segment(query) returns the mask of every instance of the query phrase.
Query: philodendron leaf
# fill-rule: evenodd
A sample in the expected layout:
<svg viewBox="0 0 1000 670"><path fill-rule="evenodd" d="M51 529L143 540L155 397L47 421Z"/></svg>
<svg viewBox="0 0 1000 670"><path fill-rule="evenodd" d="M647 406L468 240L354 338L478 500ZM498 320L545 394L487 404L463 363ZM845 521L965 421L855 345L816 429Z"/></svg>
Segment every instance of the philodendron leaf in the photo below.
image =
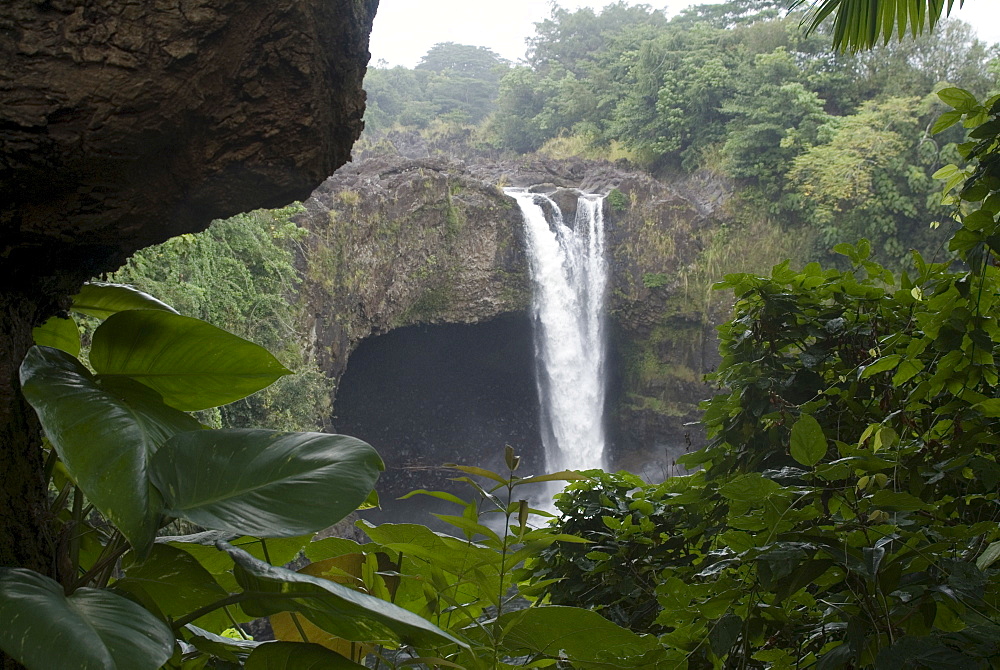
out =
<svg viewBox="0 0 1000 670"><path fill-rule="evenodd" d="M149 386L161 394L166 404L185 411L201 410L233 402L264 388L282 376L290 373L266 349L200 320L160 310L137 310L120 312L109 317L94 333L90 362L101 377L128 377Z"/></svg>
<svg viewBox="0 0 1000 670"><path fill-rule="evenodd" d="M245 670L341 670L364 669L365 667L354 662L337 653L315 644L276 641L260 645L248 657L245 666Z"/></svg>
<svg viewBox="0 0 1000 670"><path fill-rule="evenodd" d="M65 465L87 497L109 520L113 522L140 553L148 547L154 537L162 507L160 496L147 477L149 459L159 446L172 435L187 431L199 431L201 425L191 417L162 403L158 395L147 387L127 379L97 381L81 363L67 353L47 347L32 347L20 368L22 392L37 413L47 436Z"/></svg>
<svg viewBox="0 0 1000 670"><path fill-rule="evenodd" d="M124 568L124 577L114 583L115 590L127 592L143 603L152 602L163 615L176 618L216 602L230 595L218 583L205 567L200 564L195 557L181 549L157 542L147 558L141 561L136 561Z"/></svg>
<svg viewBox="0 0 1000 670"><path fill-rule="evenodd" d="M33 330L33 338L36 345L55 348L66 352L75 357L79 356L81 348L80 334L76 322L72 319L53 316L43 324Z"/></svg>
<svg viewBox="0 0 1000 670"><path fill-rule="evenodd" d="M272 566L226 543L220 542L218 547L228 552L235 562L234 573L246 596L240 606L251 616L268 616L284 611L299 612L322 629L349 640L379 643L401 642L419 647L461 642L416 614L383 600L351 589L328 580Z"/></svg>
<svg viewBox="0 0 1000 670"><path fill-rule="evenodd" d="M105 590L83 588L66 597L60 584L34 571L17 568L0 568L0 648L30 670L51 670L59 668L72 668L76 670L155 670L168 660L173 652L174 636L164 623L132 601Z"/></svg>
<svg viewBox="0 0 1000 670"><path fill-rule="evenodd" d="M610 621L593 611L581 608L558 606L545 606L529 608L500 616L495 623L502 632L501 647L515 656L526 653L567 659L576 668L658 668L665 652L654 636L641 636Z"/></svg>
<svg viewBox="0 0 1000 670"><path fill-rule="evenodd" d="M176 435L158 451L151 464L150 478L163 495L167 514L188 520L203 527L262 537L286 537L317 531L332 525L353 511L367 498L384 466L379 456L370 445L351 437L316 433L287 433L267 430L226 429Z"/></svg>
<svg viewBox="0 0 1000 670"><path fill-rule="evenodd" d="M175 309L159 300L130 286L110 283L93 282L85 284L74 298L71 309L77 312L104 319L118 312L130 310L161 310L177 314Z"/></svg>
<svg viewBox="0 0 1000 670"><path fill-rule="evenodd" d="M224 637L188 623L182 629L187 642L203 653L235 663L239 666L254 649L264 643L255 641Z"/></svg>

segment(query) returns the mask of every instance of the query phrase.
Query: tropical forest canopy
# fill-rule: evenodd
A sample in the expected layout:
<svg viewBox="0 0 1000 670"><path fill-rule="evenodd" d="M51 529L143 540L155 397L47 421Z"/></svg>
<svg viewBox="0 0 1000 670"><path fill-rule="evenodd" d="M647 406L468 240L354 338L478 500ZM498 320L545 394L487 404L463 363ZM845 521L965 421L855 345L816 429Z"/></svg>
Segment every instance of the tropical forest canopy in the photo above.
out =
<svg viewBox="0 0 1000 670"><path fill-rule="evenodd" d="M408 131L436 141L442 152L454 154L456 143L473 153L540 153L555 157L622 158L665 179L702 170L737 181L741 196L733 208L749 216L764 216L784 226L810 228L817 255L825 255L837 241L868 237L881 260L894 267L903 262L912 246L932 255L943 237L930 224L948 220L931 174L956 158L953 145L962 138L960 129L932 138L925 132L945 108L932 93L946 83L983 97L996 88L1000 65L997 50L977 40L969 24L946 20L920 37L854 54L834 51L828 32L804 33L801 13L787 14L784 1L736 0L725 3L691 7L671 19L649 5L610 4L602 10L553 8L550 18L537 24L523 63L511 64L485 48L449 43L435 45L415 69L370 67L365 83L369 96L363 150L392 150L385 138Z"/></svg>

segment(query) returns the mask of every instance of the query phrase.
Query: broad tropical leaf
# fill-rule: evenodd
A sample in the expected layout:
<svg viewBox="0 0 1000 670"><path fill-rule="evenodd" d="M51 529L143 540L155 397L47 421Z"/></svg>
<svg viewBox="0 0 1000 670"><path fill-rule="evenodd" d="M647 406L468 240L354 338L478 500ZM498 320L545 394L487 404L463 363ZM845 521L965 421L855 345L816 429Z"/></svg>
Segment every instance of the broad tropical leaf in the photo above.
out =
<svg viewBox="0 0 1000 670"><path fill-rule="evenodd" d="M114 583L114 590L127 593L151 610L175 619L226 597L228 593L200 563L190 553L166 544L156 543L146 560L130 564L124 569L125 576ZM216 624L223 624L226 620L223 611L217 610L212 621ZM208 622L202 621L203 627Z"/></svg>
<svg viewBox="0 0 1000 670"><path fill-rule="evenodd" d="M150 485L147 475L149 459L161 444L174 434L190 431L200 432L201 425L191 417L162 403L158 394L147 387L127 379L96 380L82 364L67 353L47 347L32 347L20 368L22 390L29 403L35 408L46 434L65 465L89 500L118 527L134 547L141 552L152 542L162 509L159 493Z"/></svg>
<svg viewBox="0 0 1000 670"><path fill-rule="evenodd" d="M224 637L203 629L192 624L188 624L182 628L189 643L203 653L236 663L242 663L253 650L264 643L251 640L247 640Z"/></svg>
<svg viewBox="0 0 1000 670"><path fill-rule="evenodd" d="M816 419L810 415L804 413L792 427L790 439L790 452L793 458L801 464L810 467L815 465L823 459L827 450L827 441L822 428Z"/></svg>
<svg viewBox="0 0 1000 670"><path fill-rule="evenodd" d="M170 629L152 614L133 602L108 591L85 588L66 596L60 584L34 571L17 568L0 568L0 649L19 661L30 670L52 670L58 668L73 668L79 670L154 670L167 661L173 651L174 637Z"/></svg>
<svg viewBox="0 0 1000 670"><path fill-rule="evenodd" d="M246 670L344 670L361 669L365 667L319 645L302 643L277 641L260 645L249 656L245 665Z"/></svg>
<svg viewBox="0 0 1000 670"><path fill-rule="evenodd" d="M921 34L926 28L932 30L943 15L948 16L956 4L955 0L813 0L812 8L804 21L809 23L808 31L813 31L829 17L833 16L833 39L835 48L855 51L872 48L880 42L887 43L895 30L900 40L908 30L913 35ZM806 4L808 0L797 0L791 8ZM965 0L958 0L957 4L960 8Z"/></svg>
<svg viewBox="0 0 1000 670"><path fill-rule="evenodd" d="M463 574L477 571L485 575L496 575L499 571L502 558L498 552L478 544L437 532L418 524L382 524L377 527L363 520L356 524L375 542L382 546L406 555L422 559L444 570L457 574Z"/></svg>
<svg viewBox="0 0 1000 670"><path fill-rule="evenodd" d="M79 356L81 348L80 334L76 322L72 319L63 318L55 316L49 319L43 324L33 330L33 338L36 345L55 348L66 352L75 357Z"/></svg>
<svg viewBox="0 0 1000 670"><path fill-rule="evenodd" d="M367 497L384 465L371 445L351 437L316 433L286 433L266 430L226 429L177 435L163 446L151 464L151 479L164 497L167 514L188 520L204 527L263 537L286 537L317 531L332 525L357 508Z"/></svg>
<svg viewBox="0 0 1000 670"><path fill-rule="evenodd" d="M418 646L432 646L451 643L462 644L447 633L415 614L388 602L348 588L327 580L269 565L230 545L220 542L219 547L228 552L235 562L234 574L248 597L240 605L250 616L268 616L284 611L300 612L322 629L349 640L375 642L401 642Z"/></svg>
<svg viewBox="0 0 1000 670"><path fill-rule="evenodd" d="M361 661L371 650L370 645L349 641L321 629L310 621L292 612L279 612L269 618L276 639L289 642L309 642L314 643L354 661ZM296 572L330 580L356 590L362 584L365 555L358 553L354 553L331 558L305 566Z"/></svg>
<svg viewBox="0 0 1000 670"><path fill-rule="evenodd" d="M610 621L593 611L577 607L545 606L531 608L503 615L497 619L497 625L502 631L501 647L516 655L526 653L565 658L578 668L659 668L664 651L654 636L641 636Z"/></svg>
<svg viewBox="0 0 1000 670"><path fill-rule="evenodd" d="M161 310L177 314L175 309L159 300L130 286L118 284L92 282L84 285L74 298L71 310L101 319L105 319L118 312L130 310Z"/></svg>
<svg viewBox="0 0 1000 670"><path fill-rule="evenodd" d="M90 362L101 377L126 377L137 380L159 392L167 405L186 411L195 411L233 402L266 387L282 376L291 373L264 348L197 319L159 310L134 310L111 315L94 333Z"/></svg>

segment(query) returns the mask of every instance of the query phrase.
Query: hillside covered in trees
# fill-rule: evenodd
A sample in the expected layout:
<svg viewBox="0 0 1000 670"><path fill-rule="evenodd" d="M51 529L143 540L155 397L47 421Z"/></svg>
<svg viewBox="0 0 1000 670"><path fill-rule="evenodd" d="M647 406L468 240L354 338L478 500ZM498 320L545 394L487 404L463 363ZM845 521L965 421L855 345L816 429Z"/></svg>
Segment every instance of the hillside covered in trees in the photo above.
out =
<svg viewBox="0 0 1000 670"><path fill-rule="evenodd" d="M931 227L948 219L931 176L940 166L956 160L953 144L962 140L960 129L932 137L927 132L944 107L932 93L947 83L982 97L996 88L1000 67L997 50L975 39L970 25L950 20L918 38L855 54L833 51L828 33L804 34L801 14L787 14L783 1L737 0L725 3L692 7L672 18L648 5L610 4L601 11L554 8L549 19L537 24L523 63L509 63L483 47L447 43L434 46L414 69L370 67L365 83L370 98L360 156L419 152L471 159L537 152L548 156L624 160L666 181L700 171L735 181L740 196L729 205L735 222L763 218L777 226L808 229L814 257L830 258L829 249L838 241L868 237L881 261L898 268L913 246L933 257L943 236Z"/></svg>

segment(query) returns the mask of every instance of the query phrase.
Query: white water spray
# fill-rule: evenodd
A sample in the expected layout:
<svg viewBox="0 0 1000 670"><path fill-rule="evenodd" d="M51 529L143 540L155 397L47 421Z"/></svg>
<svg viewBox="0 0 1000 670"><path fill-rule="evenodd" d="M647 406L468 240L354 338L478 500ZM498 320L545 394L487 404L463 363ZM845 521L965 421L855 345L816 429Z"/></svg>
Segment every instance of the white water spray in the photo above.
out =
<svg viewBox="0 0 1000 670"><path fill-rule="evenodd" d="M533 286L533 315L535 327L537 383L541 408L542 438L549 470L603 468L604 464L605 347L603 310L607 281L607 267L604 259L603 196L581 195L578 201L576 218L573 227L567 226L556 203L545 195L529 193L523 189L505 189L506 193L516 199L523 213Z"/></svg>

